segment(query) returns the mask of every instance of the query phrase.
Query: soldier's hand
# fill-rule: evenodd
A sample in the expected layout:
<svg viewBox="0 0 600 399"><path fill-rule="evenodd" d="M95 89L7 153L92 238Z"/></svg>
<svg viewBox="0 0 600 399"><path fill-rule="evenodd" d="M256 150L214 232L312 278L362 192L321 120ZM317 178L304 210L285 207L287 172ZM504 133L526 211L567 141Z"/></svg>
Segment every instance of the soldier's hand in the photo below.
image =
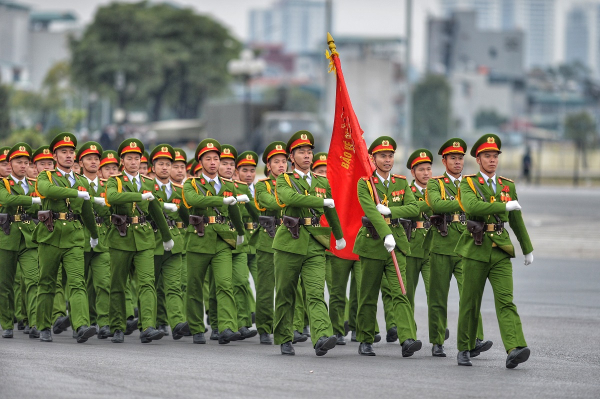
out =
<svg viewBox="0 0 600 399"><path fill-rule="evenodd" d="M154 195L151 193L150 192L142 194L142 199L145 200L151 201L155 199Z"/></svg>
<svg viewBox="0 0 600 399"><path fill-rule="evenodd" d="M105 206L106 205L105 200L103 197L94 197L94 203L101 206Z"/></svg>
<svg viewBox="0 0 600 399"><path fill-rule="evenodd" d="M336 247L335 245L336 250L341 250L345 248L346 246L346 242L344 238L340 238L342 239L336 240Z"/></svg>
<svg viewBox="0 0 600 399"><path fill-rule="evenodd" d="M223 204L228 205L232 205L236 203L237 201L235 197L231 196L232 197L224 197L223 200Z"/></svg>
<svg viewBox="0 0 600 399"><path fill-rule="evenodd" d="M378 204L376 207L379 213L380 213L383 215L391 215L391 210L386 206L382 204Z"/></svg>
<svg viewBox="0 0 600 399"><path fill-rule="evenodd" d="M77 193L78 198L81 198L85 200L90 200L90 196L88 192L84 191L78 191L78 195Z"/></svg>
<svg viewBox="0 0 600 399"><path fill-rule="evenodd" d="M163 242L163 247L165 251L171 251L173 249L174 245L174 241L172 239L166 242Z"/></svg>
<svg viewBox="0 0 600 399"><path fill-rule="evenodd" d="M508 201L506 204L506 211L521 210L522 208L520 204L516 200L514 201Z"/></svg>
<svg viewBox="0 0 600 399"><path fill-rule="evenodd" d="M170 203L164 203L164 209L169 211L172 212L176 212L177 210L178 209L176 204Z"/></svg>
<svg viewBox="0 0 600 399"><path fill-rule="evenodd" d="M329 199L324 199L324 204L323 202L324 207L334 208L335 206L334 200L327 198Z"/></svg>
<svg viewBox="0 0 600 399"><path fill-rule="evenodd" d="M95 248L98 244L98 238L90 238L90 242L91 248Z"/></svg>
<svg viewBox="0 0 600 399"><path fill-rule="evenodd" d="M393 235L389 234L384 238L384 245L386 249L388 252L392 252L394 249L396 245L395 239L394 239Z"/></svg>
<svg viewBox="0 0 600 399"><path fill-rule="evenodd" d="M37 197L32 197L32 205L41 205L41 198Z"/></svg>
<svg viewBox="0 0 600 399"><path fill-rule="evenodd" d="M237 201L240 202L248 202L250 201L248 196L244 194L237 196Z"/></svg>
<svg viewBox="0 0 600 399"><path fill-rule="evenodd" d="M239 245L243 244L245 238L244 235L238 235L237 237L236 244Z"/></svg>
<svg viewBox="0 0 600 399"><path fill-rule="evenodd" d="M531 253L525 255L525 259L524 264L526 266L533 264L534 258L532 251Z"/></svg>

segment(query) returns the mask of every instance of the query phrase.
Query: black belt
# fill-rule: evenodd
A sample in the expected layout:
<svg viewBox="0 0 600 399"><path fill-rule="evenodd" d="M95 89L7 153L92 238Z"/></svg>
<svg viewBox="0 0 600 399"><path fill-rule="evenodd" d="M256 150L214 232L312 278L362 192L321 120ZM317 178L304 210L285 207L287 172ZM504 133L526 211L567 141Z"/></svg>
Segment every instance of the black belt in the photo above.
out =
<svg viewBox="0 0 600 399"><path fill-rule="evenodd" d="M320 227L320 219L316 217L308 217L304 218L300 217L299 220L299 224L302 225L307 226Z"/></svg>
<svg viewBox="0 0 600 399"><path fill-rule="evenodd" d="M33 220L34 220L33 216L26 213L22 213L22 214L9 215L11 219L10 221L13 222L29 222Z"/></svg>
<svg viewBox="0 0 600 399"><path fill-rule="evenodd" d="M104 223L104 217L96 216L95 219L97 225L100 225Z"/></svg>
<svg viewBox="0 0 600 399"><path fill-rule="evenodd" d="M127 223L130 224L143 224L147 222L147 220L146 216L142 215L141 216L127 217Z"/></svg>
<svg viewBox="0 0 600 399"><path fill-rule="evenodd" d="M54 220L73 221L81 221L81 216L78 214L73 213L69 212L52 212Z"/></svg>

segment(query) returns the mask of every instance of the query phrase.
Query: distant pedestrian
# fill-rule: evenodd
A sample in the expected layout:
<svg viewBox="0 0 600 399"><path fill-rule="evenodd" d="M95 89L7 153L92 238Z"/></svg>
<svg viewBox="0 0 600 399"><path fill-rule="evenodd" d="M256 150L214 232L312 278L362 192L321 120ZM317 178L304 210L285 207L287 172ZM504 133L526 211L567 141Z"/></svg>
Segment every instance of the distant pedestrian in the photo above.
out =
<svg viewBox="0 0 600 399"><path fill-rule="evenodd" d="M522 161L523 169L523 176L526 180L528 184L531 182L531 174L530 176L531 168L532 164L531 151L530 147L527 147Z"/></svg>

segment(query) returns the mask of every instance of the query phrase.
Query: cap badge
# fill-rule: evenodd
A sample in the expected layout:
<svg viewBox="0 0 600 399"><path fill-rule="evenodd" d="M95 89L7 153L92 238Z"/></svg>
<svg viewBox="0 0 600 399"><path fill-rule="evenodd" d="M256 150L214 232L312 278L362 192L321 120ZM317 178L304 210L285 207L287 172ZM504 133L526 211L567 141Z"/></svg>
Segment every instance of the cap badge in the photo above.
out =
<svg viewBox="0 0 600 399"><path fill-rule="evenodd" d="M301 136L300 136L302 140L307 140L308 138L306 134L301 134Z"/></svg>
<svg viewBox="0 0 600 399"><path fill-rule="evenodd" d="M421 152L420 154L420 158L426 158L427 156L425 152Z"/></svg>
<svg viewBox="0 0 600 399"><path fill-rule="evenodd" d="M495 142L495 141L494 137L489 137L488 136L487 143L492 144L496 143Z"/></svg>
<svg viewBox="0 0 600 399"><path fill-rule="evenodd" d="M210 142L208 143L207 144L207 148L214 148L214 144Z"/></svg>
<svg viewBox="0 0 600 399"><path fill-rule="evenodd" d="M131 142L130 145L131 148L137 148L137 144L135 142Z"/></svg>
<svg viewBox="0 0 600 399"><path fill-rule="evenodd" d="M383 140L382 143L383 146L388 146L390 145L388 140Z"/></svg>
<svg viewBox="0 0 600 399"><path fill-rule="evenodd" d="M278 144L275 146L276 151L277 150L281 150L283 149L282 145Z"/></svg>
<svg viewBox="0 0 600 399"><path fill-rule="evenodd" d="M97 147L95 145L91 145L90 148L90 150L95 151L97 150Z"/></svg>

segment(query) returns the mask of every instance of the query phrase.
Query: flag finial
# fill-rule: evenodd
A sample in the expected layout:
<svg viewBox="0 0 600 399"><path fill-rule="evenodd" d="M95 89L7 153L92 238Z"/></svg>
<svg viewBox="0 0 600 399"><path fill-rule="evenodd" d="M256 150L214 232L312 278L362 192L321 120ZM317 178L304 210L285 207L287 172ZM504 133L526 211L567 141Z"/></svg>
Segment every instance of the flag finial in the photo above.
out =
<svg viewBox="0 0 600 399"><path fill-rule="evenodd" d="M327 42L332 53L335 53L336 51L336 46L333 38L329 32L327 34Z"/></svg>

